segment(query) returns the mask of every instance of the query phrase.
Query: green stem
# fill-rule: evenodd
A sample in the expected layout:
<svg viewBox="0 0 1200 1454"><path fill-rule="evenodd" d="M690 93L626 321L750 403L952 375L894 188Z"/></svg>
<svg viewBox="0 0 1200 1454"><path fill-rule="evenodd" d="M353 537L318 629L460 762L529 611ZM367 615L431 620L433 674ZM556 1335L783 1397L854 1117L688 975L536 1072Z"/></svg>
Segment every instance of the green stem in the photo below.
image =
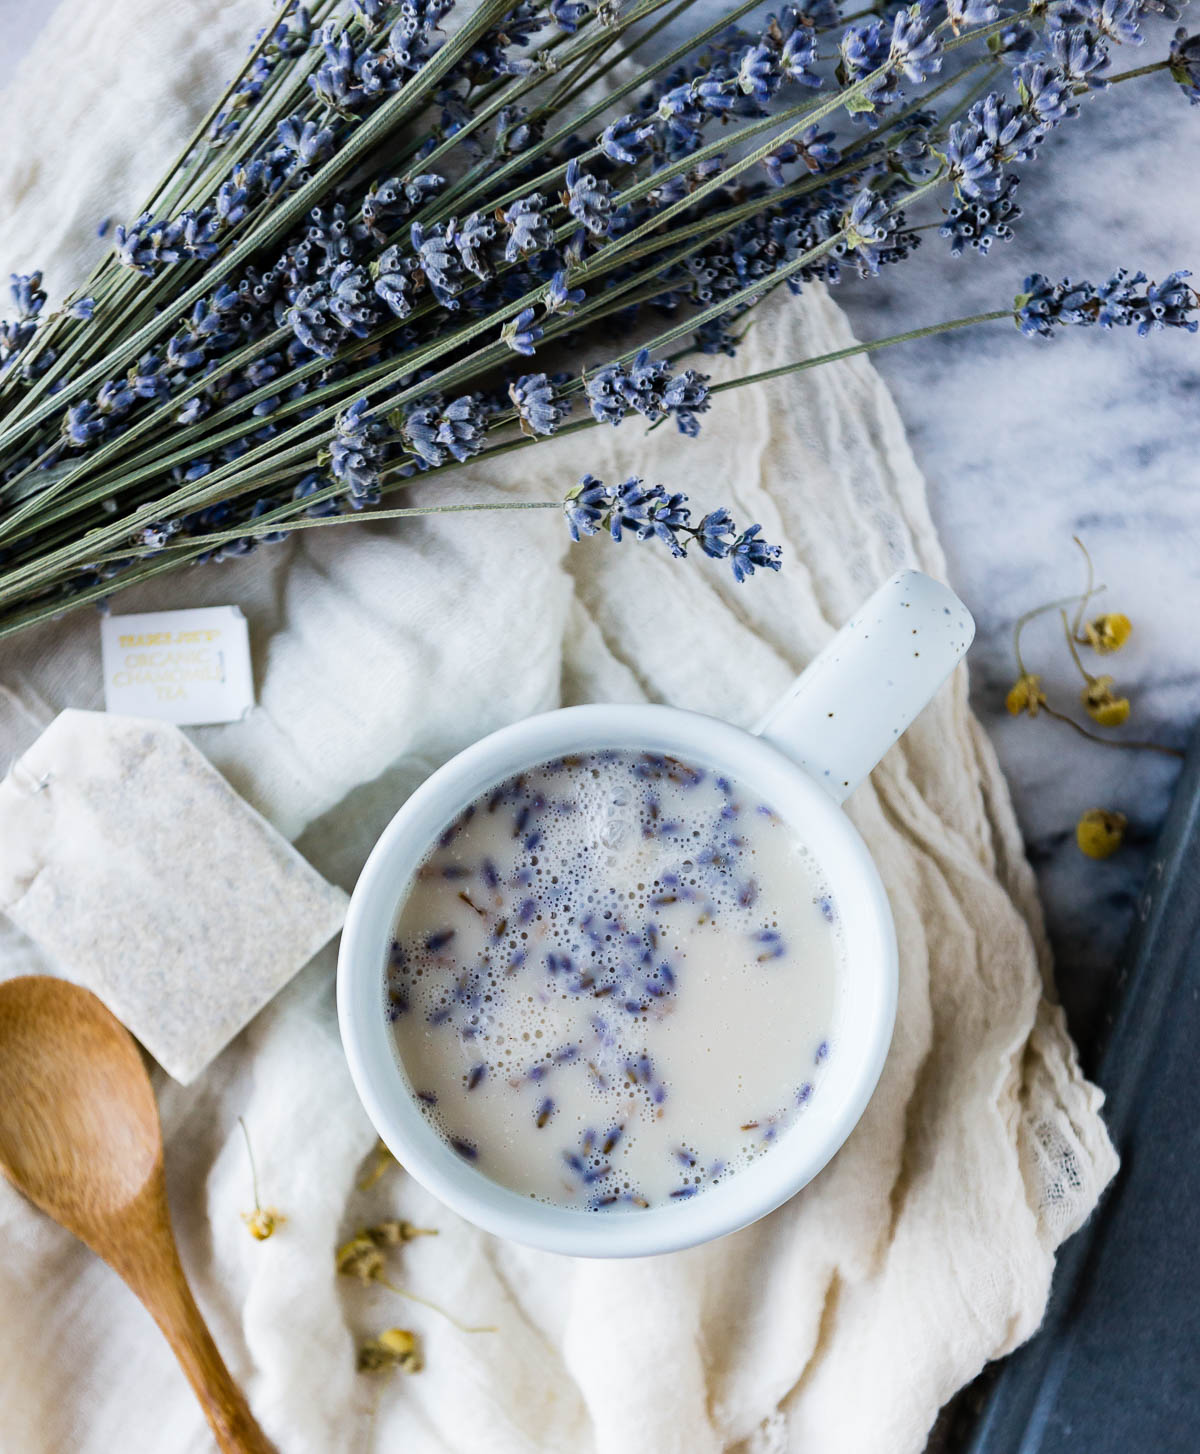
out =
<svg viewBox="0 0 1200 1454"><path fill-rule="evenodd" d="M417 506L365 511L361 515L349 514L295 520L286 524L287 533L324 527L440 514L527 510L562 509L562 501L504 501L463 504ZM272 534L280 531L281 525L256 521L235 529L189 538L188 547L202 552L233 540ZM131 554L139 558L154 553L141 550L127 553L119 558L127 558Z"/></svg>
<svg viewBox="0 0 1200 1454"><path fill-rule="evenodd" d="M857 343L839 350L809 359L786 364L711 386L710 393L717 394L745 384L764 382L787 375L804 371L820 365L870 353L896 344L918 340L966 327L987 322L1006 320L1012 321L1014 316L1012 309L1003 309L968 316L910 330L874 340Z"/></svg>
<svg viewBox="0 0 1200 1454"><path fill-rule="evenodd" d="M1171 63L1170 59L1152 63L1105 78L1108 85L1113 85L1139 77L1169 69Z"/></svg>

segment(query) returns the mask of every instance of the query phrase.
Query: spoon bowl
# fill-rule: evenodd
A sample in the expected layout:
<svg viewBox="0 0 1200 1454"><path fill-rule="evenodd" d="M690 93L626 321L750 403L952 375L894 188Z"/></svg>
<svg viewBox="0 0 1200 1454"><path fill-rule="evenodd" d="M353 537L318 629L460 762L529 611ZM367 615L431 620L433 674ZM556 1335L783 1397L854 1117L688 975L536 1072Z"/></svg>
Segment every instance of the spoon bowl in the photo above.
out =
<svg viewBox="0 0 1200 1454"><path fill-rule="evenodd" d="M162 1156L161 1133L153 1093L139 1053L130 1036L95 996L65 981L32 976L0 985L0 1162L7 1176L43 1211L90 1245L99 1220L116 1216L133 1203L154 1176ZM62 1055L69 1045L70 1065L62 1064Z"/></svg>
<svg viewBox="0 0 1200 1454"><path fill-rule="evenodd" d="M172 1232L166 1198L161 1131L156 1103L141 1054L128 1032L92 992L51 976L26 976L0 983L0 1170L28 1199L112 1266L143 1302L167 1338L199 1400L223 1454L271 1454L271 1448L225 1366L188 1288Z"/></svg>

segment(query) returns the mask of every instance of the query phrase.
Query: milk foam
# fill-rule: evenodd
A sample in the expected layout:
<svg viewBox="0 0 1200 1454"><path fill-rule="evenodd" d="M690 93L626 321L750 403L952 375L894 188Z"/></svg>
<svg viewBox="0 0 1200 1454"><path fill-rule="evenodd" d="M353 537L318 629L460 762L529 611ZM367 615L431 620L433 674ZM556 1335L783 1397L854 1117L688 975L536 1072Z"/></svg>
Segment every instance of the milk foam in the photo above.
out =
<svg viewBox="0 0 1200 1454"><path fill-rule="evenodd" d="M647 1206L695 1194L731 1175L769 1147L809 1106L828 1058L841 950L836 907L800 837L765 805L721 775L671 758L613 751L546 763L485 793L452 824L425 858L401 906L387 976L388 1008L403 1069L428 1118L457 1151L497 1181L545 1201L594 1209Z"/></svg>

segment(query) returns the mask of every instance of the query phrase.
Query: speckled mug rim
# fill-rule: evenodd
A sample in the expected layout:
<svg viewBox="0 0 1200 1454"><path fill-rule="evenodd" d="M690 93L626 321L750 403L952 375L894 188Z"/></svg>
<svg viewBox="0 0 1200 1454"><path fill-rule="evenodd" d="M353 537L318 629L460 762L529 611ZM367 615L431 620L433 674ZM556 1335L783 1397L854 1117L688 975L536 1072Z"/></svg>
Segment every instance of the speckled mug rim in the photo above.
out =
<svg viewBox="0 0 1200 1454"><path fill-rule="evenodd" d="M337 987L339 1023L350 1072L364 1107L384 1142L417 1181L468 1220L496 1235L556 1253L595 1257L631 1257L674 1251L722 1236L757 1220L793 1196L827 1164L856 1126L878 1082L892 1037L897 993L897 950L890 906L874 862L849 818L818 784L774 745L726 722L681 709L648 705L591 705L554 710L505 727L470 746L433 773L404 803L378 840L355 886L342 934ZM839 989L830 1060L809 1107L768 1153L700 1196L640 1211L596 1212L548 1205L501 1186L458 1156L429 1124L406 1081L385 1014L385 968L395 917L416 867L448 823L477 796L512 774L564 754L603 748L671 752L725 772L758 794L798 830L816 858L838 906L844 940L844 972Z"/></svg>

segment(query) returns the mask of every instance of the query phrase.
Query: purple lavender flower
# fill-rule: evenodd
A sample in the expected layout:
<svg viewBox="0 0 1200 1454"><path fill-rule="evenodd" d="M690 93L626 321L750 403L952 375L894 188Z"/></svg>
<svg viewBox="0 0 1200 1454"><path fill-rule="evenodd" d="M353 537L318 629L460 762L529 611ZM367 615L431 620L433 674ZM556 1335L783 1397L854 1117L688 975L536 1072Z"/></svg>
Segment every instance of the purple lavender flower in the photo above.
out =
<svg viewBox="0 0 1200 1454"><path fill-rule="evenodd" d="M602 133L599 144L605 155L614 161L630 165L636 164L647 154L649 141L656 135L656 126L627 114L612 123Z"/></svg>
<svg viewBox="0 0 1200 1454"><path fill-rule="evenodd" d="M530 435L553 435L571 410L571 399L558 397L550 381L544 373L522 376L508 385L508 394L518 414L523 432Z"/></svg>
<svg viewBox="0 0 1200 1454"><path fill-rule="evenodd" d="M304 500L328 488L333 481L319 471L310 471L299 480L293 490L293 500ZM327 498L312 504L306 508L305 515L316 518L339 514L339 505L335 498Z"/></svg>
<svg viewBox="0 0 1200 1454"><path fill-rule="evenodd" d="M991 201L1000 196L1006 183L1005 164L1011 161L1029 159L1044 135L1048 122L1010 105L997 93L993 92L972 106L964 120L950 126L945 153L951 177L961 195ZM1051 102L1051 70L1047 66L1037 80L1042 105L1049 109Z"/></svg>
<svg viewBox="0 0 1200 1454"><path fill-rule="evenodd" d="M279 146L289 160L303 167L308 167L321 162L333 151L334 135L329 127L320 127L316 121L297 114L286 118L278 123L276 134Z"/></svg>
<svg viewBox="0 0 1200 1454"><path fill-rule="evenodd" d="M509 235L505 250L505 260L511 263L517 261L520 257L545 250L551 244L553 233L546 213L547 199L539 192L515 201L503 215Z"/></svg>
<svg viewBox="0 0 1200 1454"><path fill-rule="evenodd" d="M1191 316L1200 306L1200 300L1185 280L1191 275L1185 271L1173 272L1160 284L1148 282L1144 272L1130 274L1122 268L1098 288L1088 282L1053 284L1042 274L1028 276L1014 306L1019 329L1028 336L1053 337L1056 326L1072 326L1135 327L1141 336L1170 327L1195 332L1200 324Z"/></svg>
<svg viewBox="0 0 1200 1454"><path fill-rule="evenodd" d="M118 224L114 232L114 252L121 264L146 276L154 276L161 267L184 259L207 260L216 254L216 224L211 207L198 210L188 209L172 220L163 219L157 220L148 212L144 213L133 223L128 225Z"/></svg>
<svg viewBox="0 0 1200 1454"><path fill-rule="evenodd" d="M1169 54L1169 74L1181 86L1191 105L1200 104L1200 33L1189 36L1184 26L1175 31Z"/></svg>
<svg viewBox="0 0 1200 1454"><path fill-rule="evenodd" d="M784 182L782 167L796 161L801 161L808 171L815 174L835 167L840 159L840 153L834 144L835 134L831 131L822 131L817 124L806 129L799 137L783 143L765 158L763 164L773 186L782 186Z"/></svg>
<svg viewBox="0 0 1200 1454"><path fill-rule="evenodd" d="M416 454L430 466L441 466L449 455L461 463L478 453L484 442L485 416L480 396L473 394L459 397L443 408L439 402L414 407L408 411L401 426L401 435Z"/></svg>
<svg viewBox="0 0 1200 1454"><path fill-rule="evenodd" d="M622 390L623 370L619 364L609 364L585 378L585 391L593 416L598 422L618 425L623 419L627 411L627 404Z"/></svg>
<svg viewBox="0 0 1200 1454"><path fill-rule="evenodd" d="M361 212L363 225L379 243L386 241L389 231L441 188L445 181L439 174L427 173L405 180L398 177L387 178L373 184L362 199Z"/></svg>
<svg viewBox="0 0 1200 1454"><path fill-rule="evenodd" d="M1142 0L1059 0L1048 8L1047 23L1050 27L1069 27L1083 24L1111 38L1119 44L1140 45L1144 39L1139 28L1144 12L1151 7Z"/></svg>
<svg viewBox="0 0 1200 1454"><path fill-rule="evenodd" d="M63 421L63 436L69 443L81 447L89 445L105 432L107 426L106 421L99 413L94 403L89 400L82 400L68 408Z"/></svg>
<svg viewBox="0 0 1200 1454"><path fill-rule="evenodd" d="M782 18L785 39L779 54L779 71L783 81L815 89L822 85L822 79L815 69L818 58L815 32L818 27L815 21L810 25L801 23L799 14L794 7L787 7Z"/></svg>
<svg viewBox="0 0 1200 1454"><path fill-rule="evenodd" d="M736 79L738 86L745 95L752 96L757 104L764 108L768 106L781 81L781 76L778 53L774 47L763 41L744 50L738 66Z"/></svg>
<svg viewBox="0 0 1200 1454"><path fill-rule="evenodd" d="M1107 47L1084 27L1054 30L1048 37L1050 49L1047 58L1056 62L1067 82L1075 86L1083 86L1093 90L1103 89L1109 84L1102 76L1111 63Z"/></svg>
<svg viewBox="0 0 1200 1454"><path fill-rule="evenodd" d="M961 200L946 210L946 220L939 228L940 235L950 239L950 251L953 256L960 256L968 245L984 256L988 253L994 241L1005 241L1013 237L1012 224L1022 216L1020 207L1012 200L1018 181L1016 175L1009 175L1005 180L1000 194L990 202L977 199L970 201Z"/></svg>
<svg viewBox="0 0 1200 1454"><path fill-rule="evenodd" d="M38 317L48 297L42 287L42 274L36 271L27 275L11 274L10 279L10 294L16 309L16 320L0 322L0 371L8 368L33 337L36 330Z"/></svg>
<svg viewBox="0 0 1200 1454"><path fill-rule="evenodd" d="M458 251L466 268L481 280L486 280L494 274L489 252L498 232L494 219L475 211L460 224L453 218L446 224L446 233Z"/></svg>
<svg viewBox="0 0 1200 1454"><path fill-rule="evenodd" d="M899 228L899 215L891 211L885 199L869 189L863 189L856 196L842 223L847 232L846 247L857 252L862 267L871 275L876 275L879 269L882 248Z"/></svg>
<svg viewBox="0 0 1200 1454"><path fill-rule="evenodd" d="M564 500L564 511L572 539L578 542L582 536L594 536L601 528L610 504L609 494L606 484L586 473L576 486L569 490Z"/></svg>
<svg viewBox="0 0 1200 1454"><path fill-rule="evenodd" d="M942 44L931 19L920 7L914 5L909 9L900 10L894 17L888 58L913 83L922 83L940 70L942 62Z"/></svg>
<svg viewBox="0 0 1200 1454"><path fill-rule="evenodd" d="M573 34L590 11L591 7L587 0L550 0L549 11L554 21L562 30Z"/></svg>
<svg viewBox="0 0 1200 1454"><path fill-rule="evenodd" d="M502 326L500 340L515 352L531 357L536 351L536 344L542 338L544 329L534 322L535 315L533 307L525 307L511 320Z"/></svg>
<svg viewBox="0 0 1200 1454"><path fill-rule="evenodd" d="M581 172L577 158L568 163L565 179L566 189L565 200L569 213L594 236L605 236L611 227L612 189L608 182Z"/></svg>
<svg viewBox="0 0 1200 1454"><path fill-rule="evenodd" d="M1150 283L1145 291L1144 302L1138 299L1131 305L1132 321L1136 321L1138 332L1141 336L1170 327L1181 327L1194 334L1200 325L1190 314L1200 308L1200 296L1184 281L1192 275L1186 269L1171 273L1161 284Z"/></svg>
<svg viewBox="0 0 1200 1454"><path fill-rule="evenodd" d="M330 448L329 467L336 480L348 489L351 503L355 508L379 502L379 470L386 457L386 447L390 434L386 424L368 412L368 398L362 397L336 418L334 435Z"/></svg>
<svg viewBox="0 0 1200 1454"><path fill-rule="evenodd" d="M646 486L641 478L632 476L612 491L589 473L566 495L563 507L572 540L594 535L604 528L617 543L628 533L641 542L657 537L677 559L687 556L685 538L695 542L707 557L730 560L734 575L739 584L757 569L780 569L782 550L763 541L757 523L739 535L726 509L710 512L695 526L691 526L686 494L670 494L661 486ZM662 992L662 983L649 992L653 997ZM669 969L663 983L672 983Z"/></svg>
<svg viewBox="0 0 1200 1454"><path fill-rule="evenodd" d="M397 88L398 82L396 62L388 51L376 52L369 49L358 52L348 31L338 32L332 21L319 32L319 42L325 58L323 63L307 81L316 98L330 110L343 114L349 114L373 97Z"/></svg>
<svg viewBox="0 0 1200 1454"><path fill-rule="evenodd" d="M969 26L988 24L998 19L1000 12L999 6L990 0L947 0L947 18L955 34L958 35L964 27Z"/></svg>
<svg viewBox="0 0 1200 1454"><path fill-rule="evenodd" d="M891 53L891 35L882 20L874 19L860 26L848 26L843 32L839 47L838 79L846 86L854 85L887 66ZM862 109L870 110L898 96L899 92L895 71L884 69L865 88L862 99Z"/></svg>
<svg viewBox="0 0 1200 1454"><path fill-rule="evenodd" d="M547 314L561 313L569 316L575 308L584 301L586 295L583 287L571 288L567 285L567 272L560 269L554 273L543 297L543 305Z"/></svg>
<svg viewBox="0 0 1200 1454"><path fill-rule="evenodd" d="M721 559L726 558L729 554L736 536L736 528L726 507L722 507L709 513L700 520L696 536L696 540L704 554L712 558Z"/></svg>
<svg viewBox="0 0 1200 1454"><path fill-rule="evenodd" d="M690 511L687 505L687 496L681 493L669 494L659 488L649 505L642 529L644 533L638 538L649 538L651 534L665 544L675 558L683 558L687 551L679 538L679 533L688 529L690 520ZM663 965L668 983L671 977L669 968ZM653 992L657 995L662 993L661 989Z"/></svg>
<svg viewBox="0 0 1200 1454"><path fill-rule="evenodd" d="M782 547L770 545L760 538L761 525L755 523L739 536L732 546L729 556L735 580L740 583L754 572L757 567L778 571L782 566Z"/></svg>
<svg viewBox="0 0 1200 1454"><path fill-rule="evenodd" d="M375 276L374 291L383 301L394 316L405 319L412 311L412 259L399 247L394 245L383 252L373 266Z"/></svg>
<svg viewBox="0 0 1200 1454"><path fill-rule="evenodd" d="M689 437L694 437L699 433L700 425L696 415L707 411L710 406L710 395L707 385L709 377L691 369L687 369L669 380L661 396L662 406L665 412L673 416L680 432Z"/></svg>
<svg viewBox="0 0 1200 1454"><path fill-rule="evenodd" d="M427 232L419 222L413 222L410 231L412 247L418 255L420 266L439 301L449 306L457 306L453 297L462 287L464 274L463 263L445 228L432 228Z"/></svg>
<svg viewBox="0 0 1200 1454"><path fill-rule="evenodd" d="M631 409L653 422L673 414L681 432L694 437L699 427L695 416L708 408L707 376L688 370L674 379L670 360L651 360L648 350L642 349L628 367L617 362L601 368L585 379L585 392L594 417L601 422L618 425Z"/></svg>

